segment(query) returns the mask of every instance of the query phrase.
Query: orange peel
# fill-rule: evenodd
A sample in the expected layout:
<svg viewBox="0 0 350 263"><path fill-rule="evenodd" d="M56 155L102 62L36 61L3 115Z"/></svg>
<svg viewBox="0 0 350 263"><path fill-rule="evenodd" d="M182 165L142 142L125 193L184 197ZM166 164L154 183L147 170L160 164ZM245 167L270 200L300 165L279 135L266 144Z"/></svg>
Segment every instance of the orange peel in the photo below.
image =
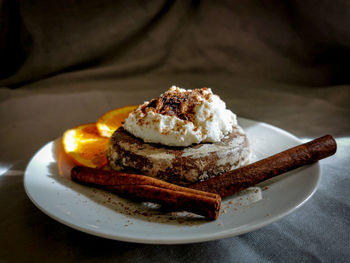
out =
<svg viewBox="0 0 350 263"><path fill-rule="evenodd" d="M90 123L88 124L83 124L75 127L64 132L62 140L63 147L65 152L72 160L75 164L95 168L100 168L104 166L108 163L107 156L107 150L109 139L101 136L97 128L95 123Z"/></svg>
<svg viewBox="0 0 350 263"><path fill-rule="evenodd" d="M102 115L98 120L96 124L96 126L101 136L108 138L110 138L115 130L119 128L122 124L122 122L126 119L130 112L131 112L139 106L135 105L129 105L131 106L127 106L111 110Z"/></svg>

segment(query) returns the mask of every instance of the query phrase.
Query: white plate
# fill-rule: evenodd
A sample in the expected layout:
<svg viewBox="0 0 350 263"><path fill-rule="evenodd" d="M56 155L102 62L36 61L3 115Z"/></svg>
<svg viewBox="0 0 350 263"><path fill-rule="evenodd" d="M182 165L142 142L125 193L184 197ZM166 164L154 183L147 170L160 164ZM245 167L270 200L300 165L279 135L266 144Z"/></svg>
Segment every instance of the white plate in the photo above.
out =
<svg viewBox="0 0 350 263"><path fill-rule="evenodd" d="M105 191L77 184L69 180L69 170L72 166L62 153L61 140L59 139L47 144L35 154L29 163L25 171L24 184L27 194L33 203L46 214L58 221L71 227L87 233L107 238L132 242L160 244L169 244L199 242L224 238L249 232L265 226L289 214L309 199L315 191L320 177L320 169L318 163L306 166L259 184L262 194L262 199L256 202L244 200L247 196L230 197L223 200L219 218L215 221L208 221L190 214L182 213L163 213L148 204L140 204L132 202ZM245 119L239 119L239 123L245 130L252 145L256 160L261 159L286 149L302 143L299 139L285 131L270 125Z"/></svg>

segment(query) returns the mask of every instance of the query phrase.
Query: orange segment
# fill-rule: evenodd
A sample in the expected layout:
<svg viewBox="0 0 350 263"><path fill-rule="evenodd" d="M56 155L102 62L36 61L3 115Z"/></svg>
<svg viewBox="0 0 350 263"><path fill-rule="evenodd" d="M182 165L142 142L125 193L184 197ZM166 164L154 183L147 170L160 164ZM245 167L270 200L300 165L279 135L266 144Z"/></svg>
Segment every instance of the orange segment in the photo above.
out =
<svg viewBox="0 0 350 263"><path fill-rule="evenodd" d="M106 113L99 118L96 124L98 130L101 135L105 137L110 138L115 130L119 128L122 124L122 123L128 116L130 112L131 112L139 106L132 105L114 109Z"/></svg>
<svg viewBox="0 0 350 263"><path fill-rule="evenodd" d="M62 141L64 150L67 154L73 160L75 164L86 166L94 168L101 168L107 164L107 150L109 139L100 136L95 123L91 123L89 124L84 124L68 130L64 133Z"/></svg>

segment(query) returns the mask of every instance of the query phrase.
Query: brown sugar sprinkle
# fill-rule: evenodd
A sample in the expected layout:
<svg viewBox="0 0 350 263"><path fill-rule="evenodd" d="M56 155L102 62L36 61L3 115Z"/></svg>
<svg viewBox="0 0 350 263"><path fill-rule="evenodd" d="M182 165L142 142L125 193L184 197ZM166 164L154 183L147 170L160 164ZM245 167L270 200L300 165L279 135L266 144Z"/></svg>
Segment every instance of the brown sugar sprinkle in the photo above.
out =
<svg viewBox="0 0 350 263"><path fill-rule="evenodd" d="M179 92L170 90L161 95L159 98L152 99L148 104L143 106L140 110L144 113L149 111L153 111L162 115L175 116L185 121L192 121L194 116L194 107L200 103L200 97L207 100L211 97L211 93L204 92L209 88L204 88L200 89L195 89L191 91Z"/></svg>

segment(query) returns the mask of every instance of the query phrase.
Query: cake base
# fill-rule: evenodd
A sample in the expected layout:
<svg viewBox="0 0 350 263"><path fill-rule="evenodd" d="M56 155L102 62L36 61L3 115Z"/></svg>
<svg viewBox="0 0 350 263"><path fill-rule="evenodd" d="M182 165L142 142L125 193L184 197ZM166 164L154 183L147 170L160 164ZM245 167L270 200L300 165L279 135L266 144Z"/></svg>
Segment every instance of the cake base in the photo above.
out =
<svg viewBox="0 0 350 263"><path fill-rule="evenodd" d="M233 131L217 143L203 143L186 147L171 147L158 144L146 143L140 140L121 127L112 134L108 150L108 158L110 166L113 170L119 170L136 173L144 174L176 184L185 186L195 182L205 180L249 163L250 153L250 149L248 140L243 130L239 127L233 127Z"/></svg>

